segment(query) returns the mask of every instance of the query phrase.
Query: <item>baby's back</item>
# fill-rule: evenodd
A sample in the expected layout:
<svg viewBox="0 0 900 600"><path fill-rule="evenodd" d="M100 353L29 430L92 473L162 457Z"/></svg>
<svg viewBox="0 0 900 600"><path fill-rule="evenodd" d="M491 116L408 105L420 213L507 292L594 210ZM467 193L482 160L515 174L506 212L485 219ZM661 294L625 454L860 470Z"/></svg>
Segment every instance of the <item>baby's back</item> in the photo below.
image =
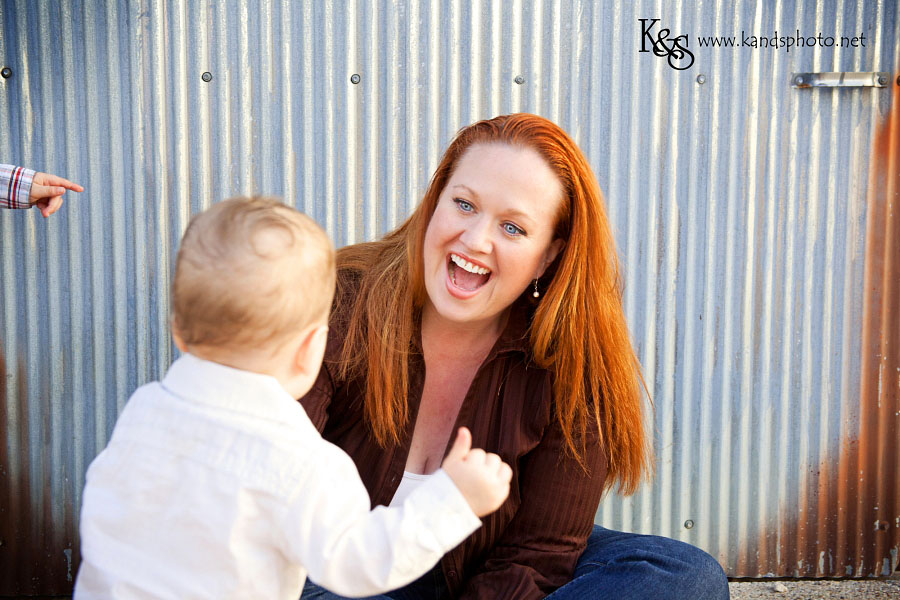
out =
<svg viewBox="0 0 900 600"><path fill-rule="evenodd" d="M308 420L292 428L279 421L178 398L158 382L137 389L122 413L109 444L88 469L81 517L82 563L76 586L76 597L108 596L123 597L292 597L301 586L305 574L281 553L285 504L303 478L303 464L295 458L302 450L303 432L319 437Z"/></svg>

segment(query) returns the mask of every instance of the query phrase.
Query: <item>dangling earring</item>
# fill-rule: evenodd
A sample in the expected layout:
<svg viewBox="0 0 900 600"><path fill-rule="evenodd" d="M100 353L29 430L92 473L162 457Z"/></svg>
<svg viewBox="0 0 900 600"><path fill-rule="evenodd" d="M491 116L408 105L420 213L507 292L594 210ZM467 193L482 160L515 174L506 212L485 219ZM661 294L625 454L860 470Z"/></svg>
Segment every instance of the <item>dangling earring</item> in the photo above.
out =
<svg viewBox="0 0 900 600"><path fill-rule="evenodd" d="M533 297L537 299L540 295L540 293L538 289L538 280L539 279L535 278L533 284L534 282L534 286Z"/></svg>

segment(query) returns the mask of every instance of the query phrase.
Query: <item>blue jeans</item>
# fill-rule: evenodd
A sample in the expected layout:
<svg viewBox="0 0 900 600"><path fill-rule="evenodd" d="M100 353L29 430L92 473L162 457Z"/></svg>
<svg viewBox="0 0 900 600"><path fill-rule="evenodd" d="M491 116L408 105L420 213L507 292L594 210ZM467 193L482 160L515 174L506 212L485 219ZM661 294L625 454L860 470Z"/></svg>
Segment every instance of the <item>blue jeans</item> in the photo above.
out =
<svg viewBox="0 0 900 600"><path fill-rule="evenodd" d="M612 599L619 600L729 600L727 579L720 565L707 553L691 545L664 537L633 534L609 530L595 525L585 550L580 557L571 581L547 596L548 600ZM439 565L418 580L400 589L366 600L437 600L449 597ZM308 581L302 592L301 599L345 600Z"/></svg>

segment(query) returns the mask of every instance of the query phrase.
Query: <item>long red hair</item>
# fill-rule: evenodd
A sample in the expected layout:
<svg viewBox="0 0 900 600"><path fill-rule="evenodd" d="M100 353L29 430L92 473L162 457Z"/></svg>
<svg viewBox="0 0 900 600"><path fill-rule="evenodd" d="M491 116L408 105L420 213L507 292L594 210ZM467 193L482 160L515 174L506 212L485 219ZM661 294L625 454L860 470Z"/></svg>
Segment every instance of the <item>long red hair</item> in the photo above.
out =
<svg viewBox="0 0 900 600"><path fill-rule="evenodd" d="M617 257L598 184L583 154L563 130L540 116L519 113L477 122L461 130L447 148L417 209L399 228L378 241L345 247L337 252L337 267L352 273L356 295L351 298L339 288L336 301L349 303L347 331L338 365L338 376L364 375L366 382L364 415L379 444L398 443L399 433L408 421L408 358L426 295L422 255L425 233L439 197L462 155L474 144L499 143L536 150L560 179L564 194L554 233L566 244L543 278L549 280L535 311L530 330L530 342L535 364L552 372L555 417L560 421L568 448L580 460L588 425L597 427L608 457L607 487L618 481L620 493L633 494L650 465L642 402L646 388L629 337L622 306L622 290Z"/></svg>

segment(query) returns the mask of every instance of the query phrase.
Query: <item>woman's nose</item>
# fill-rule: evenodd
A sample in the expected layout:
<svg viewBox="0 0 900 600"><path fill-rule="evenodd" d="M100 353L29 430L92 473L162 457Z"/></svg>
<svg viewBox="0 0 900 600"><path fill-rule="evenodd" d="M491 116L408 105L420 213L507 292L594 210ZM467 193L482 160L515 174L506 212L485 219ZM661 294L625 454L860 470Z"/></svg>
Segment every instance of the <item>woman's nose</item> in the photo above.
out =
<svg viewBox="0 0 900 600"><path fill-rule="evenodd" d="M470 223L462 233L460 239L464 245L474 253L481 253L486 254L490 253L492 247L490 236L490 224L485 220L480 220L476 223Z"/></svg>

